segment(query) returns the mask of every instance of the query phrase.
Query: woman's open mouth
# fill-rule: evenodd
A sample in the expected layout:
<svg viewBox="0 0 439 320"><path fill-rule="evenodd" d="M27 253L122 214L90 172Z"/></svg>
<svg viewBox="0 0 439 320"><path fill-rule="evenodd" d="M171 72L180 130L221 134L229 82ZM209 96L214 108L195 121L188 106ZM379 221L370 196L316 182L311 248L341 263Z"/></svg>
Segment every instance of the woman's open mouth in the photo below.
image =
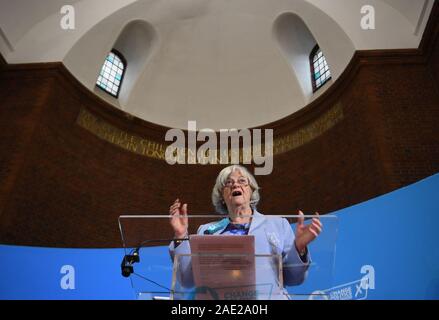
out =
<svg viewBox="0 0 439 320"><path fill-rule="evenodd" d="M242 195L242 192L237 190L235 191L233 191L232 194L233 197L240 196Z"/></svg>

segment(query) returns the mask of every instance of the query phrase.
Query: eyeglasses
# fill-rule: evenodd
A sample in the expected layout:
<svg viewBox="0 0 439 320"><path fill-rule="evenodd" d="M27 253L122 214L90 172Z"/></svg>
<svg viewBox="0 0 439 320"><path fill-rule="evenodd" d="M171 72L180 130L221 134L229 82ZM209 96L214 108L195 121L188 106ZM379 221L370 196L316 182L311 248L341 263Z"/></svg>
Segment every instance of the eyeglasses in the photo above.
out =
<svg viewBox="0 0 439 320"><path fill-rule="evenodd" d="M240 177L236 182L238 185L243 186L247 186L249 183L248 179L244 177ZM234 185L235 181L231 179L227 179L225 182L224 187L226 187L230 188Z"/></svg>

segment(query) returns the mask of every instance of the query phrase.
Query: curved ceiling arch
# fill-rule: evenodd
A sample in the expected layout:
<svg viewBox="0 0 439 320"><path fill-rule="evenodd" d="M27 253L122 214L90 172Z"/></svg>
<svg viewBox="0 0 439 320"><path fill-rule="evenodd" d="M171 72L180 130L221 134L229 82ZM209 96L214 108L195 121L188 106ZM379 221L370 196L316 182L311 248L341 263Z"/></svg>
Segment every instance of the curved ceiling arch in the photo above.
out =
<svg viewBox="0 0 439 320"><path fill-rule="evenodd" d="M286 60L291 67L301 87L307 103L317 98L331 84L338 78L347 66L355 51L352 41L348 38L346 34L335 21L328 16L323 15L322 13L318 14L314 11L309 12L309 8L297 8L296 13L290 12L285 12L279 15L275 20L273 24L273 33ZM311 78L311 71L309 63L309 55L317 43L324 53L329 65L333 79L323 86L317 93L313 93ZM320 28L316 28L315 20L320 21Z"/></svg>
<svg viewBox="0 0 439 320"><path fill-rule="evenodd" d="M224 7L217 2L191 1L194 11L177 7L157 6L152 10L145 10L145 3L135 3L103 20L77 42L64 61L71 72L92 91L99 67L129 15L128 11L146 12L142 15L137 14L136 18L147 21L156 28L158 35L157 50L140 76L127 102L122 101L98 92L101 97L125 111L148 121L170 127L186 128L188 120L195 120L202 126L216 129L230 127L252 127L275 121L299 110L317 96L310 97L303 92L298 79L286 62L278 48L272 32L273 25L279 14L286 11L295 13L303 18L325 51L333 69L334 80L341 74L349 62L355 50L353 44L337 23L314 5L301 0L278 1L265 8L263 0L255 6L255 0L251 0L252 6L244 6L240 12L236 6Z"/></svg>
<svg viewBox="0 0 439 320"><path fill-rule="evenodd" d="M12 26L6 26L2 28L12 46L12 51L6 52L5 57L9 63L23 63L42 62L63 61L65 57L75 44L84 35L97 24L107 17L117 12L123 8L140 0L115 0L111 1L99 0L77 0L70 3L75 8L75 30L63 30L60 26L62 15L60 11L64 4L60 4L59 1L52 0L46 3L41 1L28 3L30 1L19 0L14 8L15 20L11 21ZM32 15L33 10L40 6L44 8L47 16L41 19L32 19L27 16L17 22L17 17L23 13ZM10 15L7 11L2 11L0 18L4 18ZM8 32L4 30L15 30L21 30L20 33Z"/></svg>
<svg viewBox="0 0 439 320"><path fill-rule="evenodd" d="M335 20L342 28L353 42L357 50L378 49L387 49L416 48L419 44L422 34L415 34L415 25L426 24L426 18L422 13L426 4L431 11L432 2L428 0L414 1L408 1L404 0L401 2L393 0L370 0L366 3L361 0L333 0L329 1L323 0L306 0L321 9ZM375 10L376 30L362 30L360 23L362 17L361 8L366 4L373 7Z"/></svg>
<svg viewBox="0 0 439 320"><path fill-rule="evenodd" d="M433 0L421 0L417 1L409 0L380 0L387 4L396 10L407 19L412 26L415 31L419 26L421 24L426 12L433 4Z"/></svg>
<svg viewBox="0 0 439 320"><path fill-rule="evenodd" d="M26 0L3 1L0 13L0 27L12 50L1 52L10 63L58 61L62 61L67 52L80 38L84 34L101 21L124 8L140 1L138 0L74 0L69 2L76 8L77 18L77 29L73 32L64 33L59 31L60 9L60 4L58 0L47 0L35 2L30 2ZM354 43L356 49L399 48L416 47L420 39L420 35L413 35L414 28L426 22L426 17L431 9L433 1L429 0L414 1L410 0L371 0L367 3L376 7L378 15L382 14L387 20L392 21L393 28L382 27L380 32L389 35L396 32L397 37L372 41L359 32L359 9L365 2L358 0L304 0L300 1L288 0L278 0L265 4L247 9L250 13L260 11L260 7L268 12L275 6L292 4L296 2L307 2L317 7L333 18L345 31ZM168 1L150 0L141 2L149 6L149 10L154 14L162 15L161 21L176 19L191 19L201 15L212 6L213 1L185 0L176 2ZM163 7L173 14L164 14ZM224 7L230 5L225 2Z"/></svg>

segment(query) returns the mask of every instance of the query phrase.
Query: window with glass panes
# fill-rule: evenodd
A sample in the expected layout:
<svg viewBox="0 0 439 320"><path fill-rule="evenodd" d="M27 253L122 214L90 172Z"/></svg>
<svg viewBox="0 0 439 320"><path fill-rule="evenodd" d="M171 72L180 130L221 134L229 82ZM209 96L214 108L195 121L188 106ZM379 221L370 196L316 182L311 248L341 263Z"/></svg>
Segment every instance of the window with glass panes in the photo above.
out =
<svg viewBox="0 0 439 320"><path fill-rule="evenodd" d="M311 53L310 58L311 71L313 88L314 92L324 85L327 81L331 79L331 75L330 70L325 57L323 53L320 48L316 46Z"/></svg>
<svg viewBox="0 0 439 320"><path fill-rule="evenodd" d="M99 88L116 97L118 97L122 82L126 66L125 60L121 54L114 50L112 50L107 56L102 68L96 84Z"/></svg>

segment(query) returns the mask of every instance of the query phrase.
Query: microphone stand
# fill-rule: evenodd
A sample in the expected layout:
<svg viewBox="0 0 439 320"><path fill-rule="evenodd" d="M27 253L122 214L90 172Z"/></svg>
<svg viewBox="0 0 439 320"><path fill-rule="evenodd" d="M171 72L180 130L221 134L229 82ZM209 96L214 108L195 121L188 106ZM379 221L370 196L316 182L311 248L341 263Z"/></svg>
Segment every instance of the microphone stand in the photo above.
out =
<svg viewBox="0 0 439 320"><path fill-rule="evenodd" d="M176 238L170 239L152 239L141 242L141 244L134 249L128 254L124 255L123 259L121 263L121 272L124 277L128 277L132 274L134 273L134 264L140 262L140 257L139 252L141 248L146 247L147 244L155 242L160 242L181 241L185 241L189 240L188 236L187 238L175 239Z"/></svg>

